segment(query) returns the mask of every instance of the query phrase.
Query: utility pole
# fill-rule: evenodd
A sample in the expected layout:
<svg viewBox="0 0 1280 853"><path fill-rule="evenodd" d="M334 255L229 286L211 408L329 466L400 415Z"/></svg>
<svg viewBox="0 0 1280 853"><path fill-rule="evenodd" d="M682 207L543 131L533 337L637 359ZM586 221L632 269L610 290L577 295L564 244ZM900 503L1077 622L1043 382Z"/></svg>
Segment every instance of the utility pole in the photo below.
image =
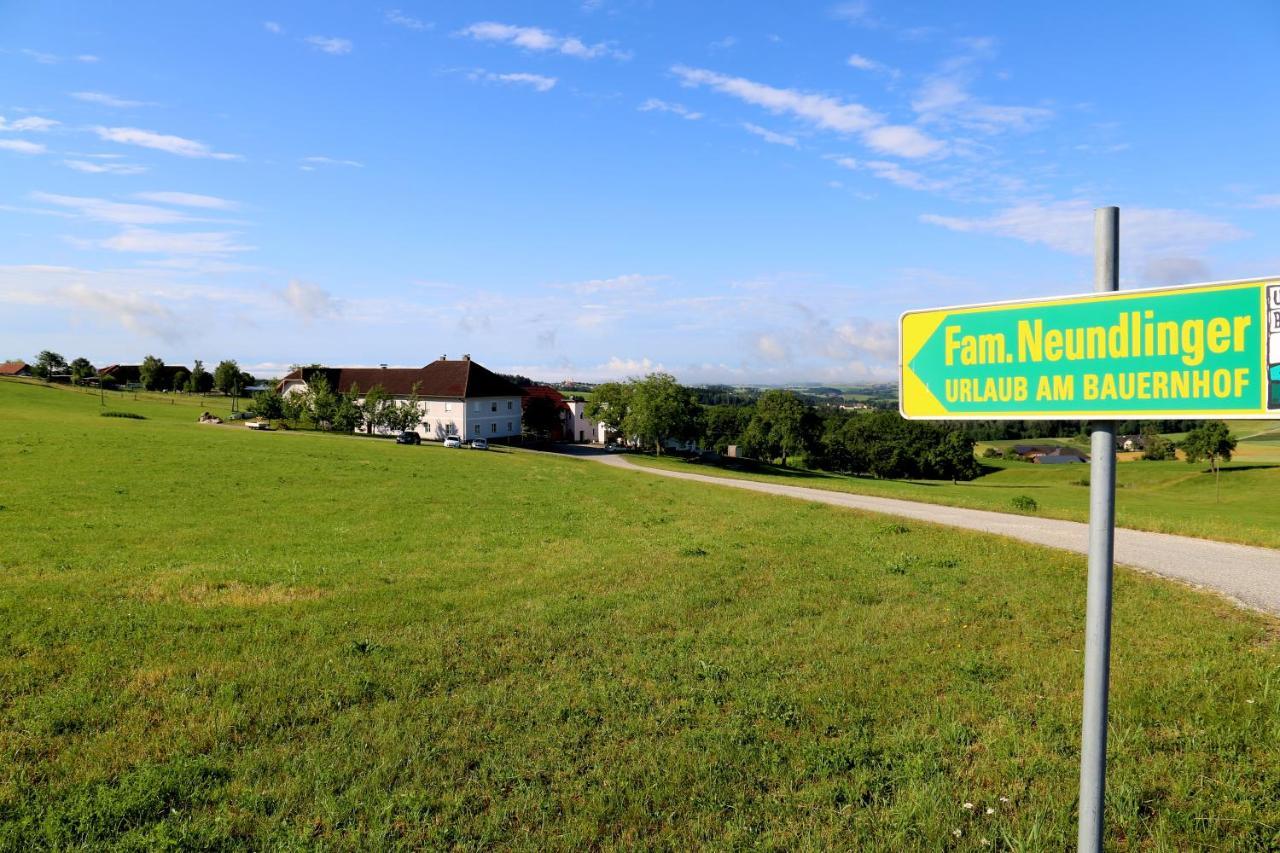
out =
<svg viewBox="0 0 1280 853"><path fill-rule="evenodd" d="M1079 804L1078 850L1099 853L1103 850L1105 785L1114 546L1115 467L1115 421L1093 422L1091 441L1090 502L1083 704ZM1119 231L1119 208L1113 206L1095 209L1095 266L1094 289L1097 293L1118 291Z"/></svg>

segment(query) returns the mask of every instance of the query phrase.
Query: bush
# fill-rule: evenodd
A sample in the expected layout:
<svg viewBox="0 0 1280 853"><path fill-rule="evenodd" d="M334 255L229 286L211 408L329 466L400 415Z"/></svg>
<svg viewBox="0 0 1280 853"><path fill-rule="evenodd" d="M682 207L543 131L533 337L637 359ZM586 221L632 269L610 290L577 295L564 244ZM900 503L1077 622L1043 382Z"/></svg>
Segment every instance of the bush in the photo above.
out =
<svg viewBox="0 0 1280 853"><path fill-rule="evenodd" d="M1013 509L1025 512L1034 512L1038 510L1038 502L1033 498L1026 495L1019 495L1012 498L1010 502Z"/></svg>
<svg viewBox="0 0 1280 853"><path fill-rule="evenodd" d="M100 413L102 417L120 418L142 420L146 420L145 416L137 413L120 411L107 410Z"/></svg>
<svg viewBox="0 0 1280 853"><path fill-rule="evenodd" d="M982 458L992 459L993 458L1002 458L1003 456L1000 450L994 447L986 447L982 453Z"/></svg>

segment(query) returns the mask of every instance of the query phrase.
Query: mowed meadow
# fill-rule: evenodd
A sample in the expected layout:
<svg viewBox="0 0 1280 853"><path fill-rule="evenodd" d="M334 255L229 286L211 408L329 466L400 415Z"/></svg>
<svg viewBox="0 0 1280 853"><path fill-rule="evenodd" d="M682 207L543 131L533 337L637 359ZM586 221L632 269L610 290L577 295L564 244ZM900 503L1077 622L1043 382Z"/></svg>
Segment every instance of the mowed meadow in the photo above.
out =
<svg viewBox="0 0 1280 853"><path fill-rule="evenodd" d="M210 848L218 849L625 848L1061 849L1074 843L1085 568L1082 558L1001 539L507 449L484 453L363 438L196 425L200 402L114 398L109 404L147 419L103 418L95 395L0 380L0 850ZM1262 849L1280 846L1280 658L1277 622L1163 580L1117 571L1107 843L1111 849Z"/></svg>

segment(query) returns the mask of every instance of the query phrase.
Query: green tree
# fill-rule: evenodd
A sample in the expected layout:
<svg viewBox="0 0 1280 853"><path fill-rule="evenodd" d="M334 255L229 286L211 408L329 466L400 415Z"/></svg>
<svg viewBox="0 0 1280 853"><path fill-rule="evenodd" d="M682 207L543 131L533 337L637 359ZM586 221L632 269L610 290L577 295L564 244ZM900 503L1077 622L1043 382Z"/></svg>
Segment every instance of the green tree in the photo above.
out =
<svg viewBox="0 0 1280 853"><path fill-rule="evenodd" d="M187 391L191 393L205 394L213 388L213 376L206 371L201 360L195 360L192 371L187 381Z"/></svg>
<svg viewBox="0 0 1280 853"><path fill-rule="evenodd" d="M705 406L704 411L702 441L704 446L717 452L725 453L729 445L741 443L740 438L750 422L755 407L727 404Z"/></svg>
<svg viewBox="0 0 1280 853"><path fill-rule="evenodd" d="M256 392L253 396L254 411L260 417L270 420L278 420L285 417L285 402L283 398L275 389Z"/></svg>
<svg viewBox="0 0 1280 853"><path fill-rule="evenodd" d="M818 422L814 410L791 391L770 390L763 393L756 403L754 413L744 433L743 439L751 455L770 460L780 457L783 466L787 465L788 458L807 452L815 441Z"/></svg>
<svg viewBox="0 0 1280 853"><path fill-rule="evenodd" d="M959 479L971 480L979 473L980 467L974 455L975 442L960 429L947 425L937 425L938 441L934 448L931 462L940 476L951 479L954 485Z"/></svg>
<svg viewBox="0 0 1280 853"><path fill-rule="evenodd" d="M1188 434L1181 444L1187 463L1194 463L1204 460L1209 462L1215 477L1215 500L1220 499L1219 461L1230 461L1237 444L1236 440L1225 423L1221 421L1207 421Z"/></svg>
<svg viewBox="0 0 1280 853"><path fill-rule="evenodd" d="M384 424L386 429L393 433L397 433L415 430L422 420L422 413L419 403L418 386L415 382L408 397L402 401L392 398L384 416Z"/></svg>
<svg viewBox="0 0 1280 853"><path fill-rule="evenodd" d="M185 389L189 379L189 374L182 370L178 370L174 374L172 381L172 391L177 392Z"/></svg>
<svg viewBox="0 0 1280 853"><path fill-rule="evenodd" d="M81 384L87 379L93 377L96 373L94 366L87 358L82 357L78 357L71 362L69 367L73 383L77 384Z"/></svg>
<svg viewBox="0 0 1280 853"><path fill-rule="evenodd" d="M656 453L661 454L663 446L668 439L686 439L696 437L700 431L701 408L692 392L677 382L672 375L664 373L653 373L639 380L633 380L623 427L625 434L636 437L643 444L652 443Z"/></svg>
<svg viewBox="0 0 1280 853"><path fill-rule="evenodd" d="M217 366L213 374L213 387L228 396L238 396L242 386L242 375L236 360L223 360Z"/></svg>
<svg viewBox="0 0 1280 853"><path fill-rule="evenodd" d="M389 396L382 385L375 385L363 395L360 414L366 433L371 434L376 430L381 430L386 424L388 412L391 401ZM353 386L352 391L359 397L358 389Z"/></svg>
<svg viewBox="0 0 1280 853"><path fill-rule="evenodd" d="M65 372L68 367L64 357L55 352L46 350L40 352L31 368L33 375L48 382L53 374Z"/></svg>
<svg viewBox="0 0 1280 853"><path fill-rule="evenodd" d="M153 355L148 355L143 359L140 369L140 381L144 389L149 391L166 390L164 386L164 370L165 364L163 360Z"/></svg>
<svg viewBox="0 0 1280 853"><path fill-rule="evenodd" d="M631 383L610 382L602 384L596 387L584 410L588 418L604 424L611 433L623 434L625 420L629 410L633 387Z"/></svg>
<svg viewBox="0 0 1280 853"><path fill-rule="evenodd" d="M303 396L302 407L312 425L319 429L328 430L333 428L339 402L339 397L330 386L326 376L323 372L315 372L307 381L307 390Z"/></svg>
<svg viewBox="0 0 1280 853"><path fill-rule="evenodd" d="M543 441L548 440L555 427L561 423L561 415L554 401L548 397L538 396L530 396L525 404L522 415L522 431L527 435L536 440Z"/></svg>
<svg viewBox="0 0 1280 853"><path fill-rule="evenodd" d="M1151 461L1161 461L1175 459L1175 445L1159 433L1153 426L1147 425L1142 428L1143 446L1142 460Z"/></svg>
<svg viewBox="0 0 1280 853"><path fill-rule="evenodd" d="M335 431L346 433L354 432L361 424L363 417L363 410L357 402L357 393L354 387L346 392L337 395L336 403L333 410L332 427Z"/></svg>

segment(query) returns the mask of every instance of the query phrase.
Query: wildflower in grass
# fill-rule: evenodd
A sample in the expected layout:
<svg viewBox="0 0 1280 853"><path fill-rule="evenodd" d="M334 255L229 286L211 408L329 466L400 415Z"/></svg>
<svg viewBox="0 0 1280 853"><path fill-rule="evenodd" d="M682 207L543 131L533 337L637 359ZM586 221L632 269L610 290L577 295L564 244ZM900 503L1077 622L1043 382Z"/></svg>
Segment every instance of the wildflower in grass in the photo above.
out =
<svg viewBox="0 0 1280 853"><path fill-rule="evenodd" d="M959 827L952 830L952 835L958 838L962 836L962 831Z"/></svg>
<svg viewBox="0 0 1280 853"><path fill-rule="evenodd" d="M973 810L975 805L971 802L965 802L962 807L966 810Z"/></svg>
<svg viewBox="0 0 1280 853"><path fill-rule="evenodd" d="M1000 803L1009 803L1010 801L1008 797L1004 796L1001 796L998 798Z"/></svg>
<svg viewBox="0 0 1280 853"><path fill-rule="evenodd" d="M1246 702L1248 704L1254 704L1255 699L1247 699Z"/></svg>
<svg viewBox="0 0 1280 853"><path fill-rule="evenodd" d="M985 811L986 815L991 815L995 813L995 809L992 807L987 807Z"/></svg>
<svg viewBox="0 0 1280 853"><path fill-rule="evenodd" d="M985 838L980 838L980 846L991 846L991 841Z"/></svg>

